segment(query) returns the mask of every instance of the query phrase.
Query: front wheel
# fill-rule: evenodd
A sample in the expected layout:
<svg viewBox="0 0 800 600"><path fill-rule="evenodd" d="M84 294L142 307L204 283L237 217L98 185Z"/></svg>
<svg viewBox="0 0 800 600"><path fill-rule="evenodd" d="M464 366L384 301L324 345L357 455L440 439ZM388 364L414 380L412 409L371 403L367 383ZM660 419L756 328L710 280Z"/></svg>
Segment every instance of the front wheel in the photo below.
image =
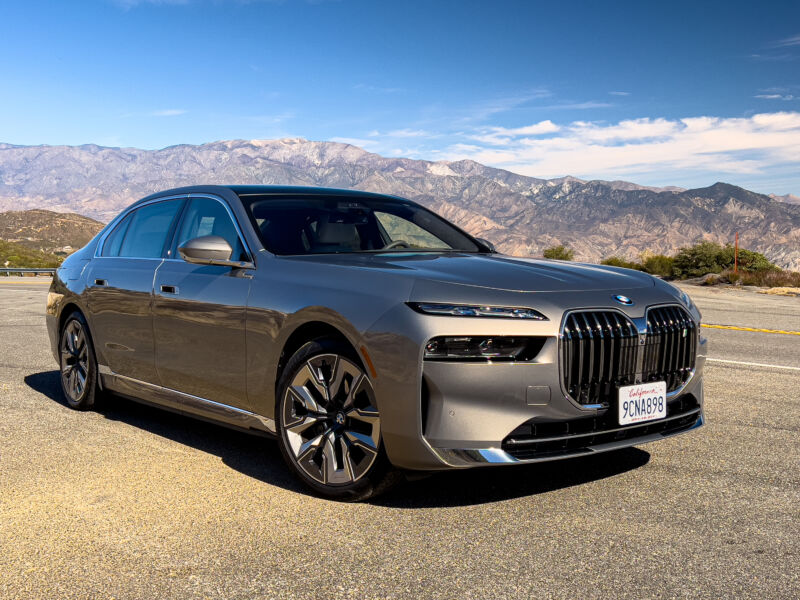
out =
<svg viewBox="0 0 800 600"><path fill-rule="evenodd" d="M86 410L93 407L97 398L97 373L95 357L87 322L81 313L76 312L67 317L61 330L59 345L60 367L60 382L64 397L70 407L79 410Z"/></svg>
<svg viewBox="0 0 800 600"><path fill-rule="evenodd" d="M381 422L371 381L350 347L338 341L324 339L310 342L301 347L288 362L279 381L276 408L276 418L280 448L286 462L303 482L319 494L333 499L353 501L364 500L385 490L398 477L390 465L381 444Z"/></svg>

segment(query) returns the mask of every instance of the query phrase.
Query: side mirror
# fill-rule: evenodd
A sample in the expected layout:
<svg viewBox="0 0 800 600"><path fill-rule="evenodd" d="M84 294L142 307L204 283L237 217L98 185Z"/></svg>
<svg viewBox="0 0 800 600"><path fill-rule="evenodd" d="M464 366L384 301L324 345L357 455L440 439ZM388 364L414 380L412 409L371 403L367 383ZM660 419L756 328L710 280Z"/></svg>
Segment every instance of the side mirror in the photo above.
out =
<svg viewBox="0 0 800 600"><path fill-rule="evenodd" d="M195 238L188 241L182 246L178 248L179 255L187 262L196 264L228 266L241 268L251 266L251 263L230 260L233 251L230 245L224 238L214 235L208 235Z"/></svg>
<svg viewBox="0 0 800 600"><path fill-rule="evenodd" d="M493 253L497 253L497 251L494 245L489 241L483 238L476 238L479 242L485 246Z"/></svg>

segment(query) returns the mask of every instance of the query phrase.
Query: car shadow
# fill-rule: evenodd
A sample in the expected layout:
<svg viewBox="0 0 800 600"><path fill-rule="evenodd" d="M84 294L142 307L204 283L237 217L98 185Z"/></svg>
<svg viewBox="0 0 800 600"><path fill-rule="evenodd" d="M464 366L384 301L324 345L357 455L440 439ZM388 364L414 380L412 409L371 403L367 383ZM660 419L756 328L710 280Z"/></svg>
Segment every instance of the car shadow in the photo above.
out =
<svg viewBox="0 0 800 600"><path fill-rule="evenodd" d="M259 435L254 435L131 400L115 394L105 397L94 410L109 420L118 421L187 446L218 456L225 465L243 474L273 485L304 494L308 493L301 483L295 480L284 463L277 445L272 439ZM25 383L31 388L64 407L68 406L62 395L58 370L30 374L24 378Z"/></svg>
<svg viewBox="0 0 800 600"><path fill-rule="evenodd" d="M539 463L447 471L407 483L372 501L376 505L398 508L456 507L488 503L541 494L616 476L643 466L650 460L650 453L637 448L627 448L619 450L583 457Z"/></svg>
<svg viewBox="0 0 800 600"><path fill-rule="evenodd" d="M411 480L370 501L372 505L406 509L469 506L540 494L616 476L647 464L651 454L636 447L563 461L495 468L483 468L442 472L416 478L411 474ZM118 421L219 457L225 465L249 477L299 493L310 495L307 489L293 477L284 463L276 443L272 440L146 405L114 395L97 407L96 412L111 420ZM67 407L61 391L58 371L52 370L28 375L23 379L30 388L62 406Z"/></svg>

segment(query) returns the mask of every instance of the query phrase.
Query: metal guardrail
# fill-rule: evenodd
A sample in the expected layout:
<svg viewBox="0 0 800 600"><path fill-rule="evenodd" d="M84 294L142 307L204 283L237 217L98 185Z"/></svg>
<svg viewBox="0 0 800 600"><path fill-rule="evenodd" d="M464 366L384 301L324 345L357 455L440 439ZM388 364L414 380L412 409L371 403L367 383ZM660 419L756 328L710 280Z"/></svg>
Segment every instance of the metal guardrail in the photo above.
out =
<svg viewBox="0 0 800 600"><path fill-rule="evenodd" d="M43 268L39 269L27 268L10 268L0 267L0 274L9 275L22 275L31 274L35 276L42 274L53 275L57 269L53 268Z"/></svg>

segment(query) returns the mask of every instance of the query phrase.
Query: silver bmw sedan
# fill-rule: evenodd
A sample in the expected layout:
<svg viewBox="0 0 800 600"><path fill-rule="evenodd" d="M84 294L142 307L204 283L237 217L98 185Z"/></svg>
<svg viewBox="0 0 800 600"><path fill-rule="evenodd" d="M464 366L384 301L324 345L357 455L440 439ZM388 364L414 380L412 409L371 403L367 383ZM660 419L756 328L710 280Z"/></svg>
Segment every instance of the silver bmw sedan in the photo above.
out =
<svg viewBox="0 0 800 600"><path fill-rule="evenodd" d="M699 334L700 313L686 294L662 280L628 269L505 256L420 205L401 198L349 190L264 186L197 186L160 192L134 203L106 226L88 245L65 260L54 277L47 304L48 330L66 402L75 409L88 409L110 392L237 428L276 437L288 467L317 494L340 500L363 500L381 492L407 472L517 464L576 457L654 441L697 428L704 423L702 374L706 342Z"/></svg>

